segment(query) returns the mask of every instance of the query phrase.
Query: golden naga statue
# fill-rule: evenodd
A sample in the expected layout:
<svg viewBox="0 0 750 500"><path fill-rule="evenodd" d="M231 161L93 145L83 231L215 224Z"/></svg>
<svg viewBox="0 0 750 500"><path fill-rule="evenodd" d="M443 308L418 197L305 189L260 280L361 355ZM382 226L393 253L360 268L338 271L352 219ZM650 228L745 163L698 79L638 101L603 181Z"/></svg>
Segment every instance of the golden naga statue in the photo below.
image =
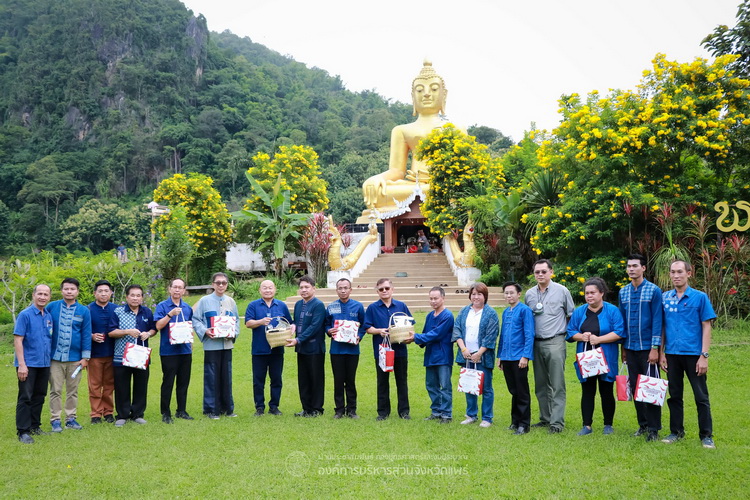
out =
<svg viewBox="0 0 750 500"><path fill-rule="evenodd" d="M333 271L340 271L352 269L361 256L366 247L372 243L379 241L379 236L376 224L370 224L368 235L361 239L355 248L350 254L343 258L341 256L342 237L340 233L334 224L331 216L329 216L329 233L331 237L331 245L329 249L328 256L329 267Z"/></svg>
<svg viewBox="0 0 750 500"><path fill-rule="evenodd" d="M428 165L414 158L415 150L420 141L436 128L442 127L446 122L442 116L445 111L447 92L443 79L434 70L430 61L425 60L422 70L412 82L412 97L414 112L417 118L414 122L394 127L391 134L389 168L384 172L368 178L363 185L364 201L367 207L358 222L362 223L367 222L367 215L375 208L378 217L399 215L406 212L409 205L418 195L423 199L429 188L430 179ZM407 165L410 151L412 155L411 166Z"/></svg>
<svg viewBox="0 0 750 500"><path fill-rule="evenodd" d="M459 268L474 267L475 247L473 240L475 228L473 222L470 218L463 230L463 236L464 250L461 251L459 244L455 237L451 233L446 237L452 254L454 264Z"/></svg>

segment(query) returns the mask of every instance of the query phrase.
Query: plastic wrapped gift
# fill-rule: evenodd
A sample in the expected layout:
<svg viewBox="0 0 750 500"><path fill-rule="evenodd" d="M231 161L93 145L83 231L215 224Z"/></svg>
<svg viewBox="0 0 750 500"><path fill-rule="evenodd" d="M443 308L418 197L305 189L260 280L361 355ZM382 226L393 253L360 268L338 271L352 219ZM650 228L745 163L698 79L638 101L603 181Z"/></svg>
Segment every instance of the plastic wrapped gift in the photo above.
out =
<svg viewBox="0 0 750 500"><path fill-rule="evenodd" d="M335 342L353 344L355 345L359 343L360 339L358 334L360 326L360 322L349 320L334 320L333 326L339 330L331 336Z"/></svg>
<svg viewBox="0 0 750 500"><path fill-rule="evenodd" d="M213 328L214 338L235 338L236 334L236 330L237 318L233 316L223 315L211 317L211 328Z"/></svg>

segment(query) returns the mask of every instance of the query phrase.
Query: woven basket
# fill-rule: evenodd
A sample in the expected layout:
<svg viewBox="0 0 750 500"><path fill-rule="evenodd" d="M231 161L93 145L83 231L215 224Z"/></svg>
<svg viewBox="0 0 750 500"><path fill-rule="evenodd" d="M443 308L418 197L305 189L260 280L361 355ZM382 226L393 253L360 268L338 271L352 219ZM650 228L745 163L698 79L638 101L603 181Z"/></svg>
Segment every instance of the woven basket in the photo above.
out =
<svg viewBox="0 0 750 500"><path fill-rule="evenodd" d="M390 316L388 330L391 343L401 343L409 337L409 332L413 331L414 320L405 313L401 312L397 312ZM393 318L399 316L404 316L411 324L404 326L397 326Z"/></svg>
<svg viewBox="0 0 750 500"><path fill-rule="evenodd" d="M291 326L285 318L281 317L275 317L278 321L277 325L274 327L266 329L266 338L271 348L279 347L286 345L287 340L294 338L294 334Z"/></svg>

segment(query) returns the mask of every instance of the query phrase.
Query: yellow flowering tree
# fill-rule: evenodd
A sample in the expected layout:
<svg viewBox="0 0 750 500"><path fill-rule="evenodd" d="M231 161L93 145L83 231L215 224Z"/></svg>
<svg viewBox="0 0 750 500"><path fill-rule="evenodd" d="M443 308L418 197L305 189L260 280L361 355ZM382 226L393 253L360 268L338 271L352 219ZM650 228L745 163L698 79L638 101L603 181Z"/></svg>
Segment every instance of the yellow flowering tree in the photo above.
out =
<svg viewBox="0 0 750 500"><path fill-rule="evenodd" d="M218 192L213 186L213 180L209 177L194 172L187 175L178 174L163 180L154 191L154 201L172 207L180 207L184 209L185 221L182 227L192 243L198 257L205 257L214 254L223 254L232 239L232 230L229 213ZM167 228L174 224L172 214L167 214L155 220L154 231L158 234L163 236Z"/></svg>
<svg viewBox="0 0 750 500"><path fill-rule="evenodd" d="M280 175L281 177L280 191L290 191L290 203L289 212L294 214L322 212L327 209L329 202L327 194L327 184L322 177L317 154L311 147L300 145L280 146L278 151L272 159L267 153L259 152L252 158L253 166L246 172L253 177L265 192L271 192ZM268 208L257 192L253 192L245 205L245 209L263 212Z"/></svg>
<svg viewBox="0 0 750 500"><path fill-rule="evenodd" d="M525 214L523 221L532 225L531 245L537 253L571 265L570 272L589 273L593 267L586 262L594 262L602 274L614 268L607 281L619 285L626 281L619 262L623 254L633 251L652 255L671 238L686 236L691 224L703 211L713 213L713 204L721 199L747 199L750 157L747 138L750 131L750 81L735 76L729 68L735 56L722 56L711 62L699 58L689 63L672 62L657 54L651 70L645 71L641 82L634 91L613 90L606 97L593 90L585 99L575 94L560 98L561 123L541 144L537 152L538 166L516 185L528 196L538 190L533 181L541 179L555 179L557 185L552 196L534 212ZM663 222L666 209L675 214L675 222L666 236ZM571 274L568 279L578 282Z"/></svg>
<svg viewBox="0 0 750 500"><path fill-rule="evenodd" d="M469 198L486 195L503 184L504 180L500 163L491 157L486 146L478 143L474 137L468 135L449 123L443 127L435 130L422 140L417 148L416 158L428 164L430 173L430 189L421 210L432 233L442 237L462 229L466 221Z"/></svg>

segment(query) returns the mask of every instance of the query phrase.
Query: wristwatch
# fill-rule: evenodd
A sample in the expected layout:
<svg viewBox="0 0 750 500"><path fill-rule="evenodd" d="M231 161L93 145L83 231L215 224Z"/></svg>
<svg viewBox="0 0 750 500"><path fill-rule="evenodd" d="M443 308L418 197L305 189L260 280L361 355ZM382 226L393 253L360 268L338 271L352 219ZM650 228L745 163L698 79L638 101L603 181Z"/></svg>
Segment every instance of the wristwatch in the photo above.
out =
<svg viewBox="0 0 750 500"><path fill-rule="evenodd" d="M702 352L701 355L702 356L705 358L708 358L709 357L709 353L707 352Z"/></svg>
<svg viewBox="0 0 750 500"><path fill-rule="evenodd" d="M653 350L659 350L660 346L656 345L652 345L651 348Z"/></svg>

